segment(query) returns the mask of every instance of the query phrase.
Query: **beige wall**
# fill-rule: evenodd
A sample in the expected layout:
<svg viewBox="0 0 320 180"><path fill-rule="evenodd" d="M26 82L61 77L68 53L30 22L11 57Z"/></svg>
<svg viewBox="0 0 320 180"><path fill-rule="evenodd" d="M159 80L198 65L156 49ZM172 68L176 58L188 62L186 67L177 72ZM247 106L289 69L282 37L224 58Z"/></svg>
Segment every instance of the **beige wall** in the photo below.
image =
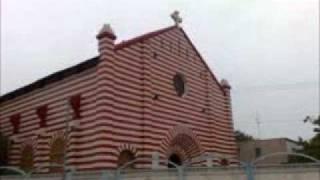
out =
<svg viewBox="0 0 320 180"><path fill-rule="evenodd" d="M260 148L261 150L261 156L278 152L286 152L290 153L293 152L293 149L297 149L298 147L296 144L289 140L285 138L278 138L276 139L262 140L250 141L239 143L238 142L239 153L239 157L240 161L244 161L246 162L255 160L257 158L255 150L256 148ZM280 156L276 156L268 158L260 162L263 163L277 163L275 164L283 163L287 163L288 161L288 157L287 155L284 155Z"/></svg>

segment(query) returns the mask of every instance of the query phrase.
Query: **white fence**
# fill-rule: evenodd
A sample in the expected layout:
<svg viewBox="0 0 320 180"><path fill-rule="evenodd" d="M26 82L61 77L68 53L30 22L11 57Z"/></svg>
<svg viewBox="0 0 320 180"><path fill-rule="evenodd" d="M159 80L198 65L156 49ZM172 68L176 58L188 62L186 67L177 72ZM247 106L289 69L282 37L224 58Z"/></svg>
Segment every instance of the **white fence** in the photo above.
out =
<svg viewBox="0 0 320 180"><path fill-rule="evenodd" d="M24 179L37 180L320 180L320 164L300 164L298 165L265 166L252 169L252 174L248 174L247 169L236 167L231 167L221 168L217 167L207 168L197 168L193 167L187 168L183 168L179 171L175 169L141 170L125 170L121 172L113 171L87 172L80 172L68 173L64 175L60 174L48 174L25 176L4 176L0 177L1 180L20 180Z"/></svg>

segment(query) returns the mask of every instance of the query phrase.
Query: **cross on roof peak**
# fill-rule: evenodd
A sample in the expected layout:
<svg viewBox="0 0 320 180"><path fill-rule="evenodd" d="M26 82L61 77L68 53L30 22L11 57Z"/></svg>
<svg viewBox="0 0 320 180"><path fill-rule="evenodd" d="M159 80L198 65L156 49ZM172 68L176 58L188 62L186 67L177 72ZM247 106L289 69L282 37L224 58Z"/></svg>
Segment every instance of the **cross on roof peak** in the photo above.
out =
<svg viewBox="0 0 320 180"><path fill-rule="evenodd" d="M175 10L171 15L171 17L174 21L176 26L177 26L182 23L182 19L179 14L179 11Z"/></svg>

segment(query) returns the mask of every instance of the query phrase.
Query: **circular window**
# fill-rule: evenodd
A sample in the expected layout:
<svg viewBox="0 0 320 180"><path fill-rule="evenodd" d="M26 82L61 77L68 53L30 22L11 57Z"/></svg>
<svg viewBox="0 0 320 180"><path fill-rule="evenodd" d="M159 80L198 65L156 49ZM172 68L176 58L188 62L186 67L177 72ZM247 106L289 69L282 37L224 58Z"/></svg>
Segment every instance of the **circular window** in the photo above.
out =
<svg viewBox="0 0 320 180"><path fill-rule="evenodd" d="M182 96L185 94L186 90L186 85L185 81L184 76L180 74L176 74L173 79L174 86L176 91L177 95L181 97Z"/></svg>

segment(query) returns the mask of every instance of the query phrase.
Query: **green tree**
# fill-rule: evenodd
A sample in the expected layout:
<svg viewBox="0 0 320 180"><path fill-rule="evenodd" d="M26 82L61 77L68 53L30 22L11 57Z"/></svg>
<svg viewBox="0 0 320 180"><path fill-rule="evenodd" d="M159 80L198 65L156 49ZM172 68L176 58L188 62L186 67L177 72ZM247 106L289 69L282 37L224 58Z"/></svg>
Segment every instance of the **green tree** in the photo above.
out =
<svg viewBox="0 0 320 180"><path fill-rule="evenodd" d="M235 138L237 142L242 142L249 141L254 139L252 136L245 133L239 130L237 130L233 133L235 134Z"/></svg>
<svg viewBox="0 0 320 180"><path fill-rule="evenodd" d="M317 159L320 160L320 114L317 118L313 118L309 116L306 117L303 121L306 123L310 123L315 126L314 127L313 131L316 133L314 137L313 137L309 140L304 140L301 138L299 138L299 142L298 142L302 147L302 149L301 150L297 150L298 153L302 153L308 155ZM293 158L291 158L290 161L292 163L307 162L311 162L311 160L305 158L301 158L295 157Z"/></svg>
<svg viewBox="0 0 320 180"><path fill-rule="evenodd" d="M315 126L313 130L316 133L314 137L313 137L308 141L304 141L303 144L303 153L304 153L313 157L317 159L320 159L320 115L316 118L312 118L308 116L304 121L305 122L309 122L313 124Z"/></svg>

